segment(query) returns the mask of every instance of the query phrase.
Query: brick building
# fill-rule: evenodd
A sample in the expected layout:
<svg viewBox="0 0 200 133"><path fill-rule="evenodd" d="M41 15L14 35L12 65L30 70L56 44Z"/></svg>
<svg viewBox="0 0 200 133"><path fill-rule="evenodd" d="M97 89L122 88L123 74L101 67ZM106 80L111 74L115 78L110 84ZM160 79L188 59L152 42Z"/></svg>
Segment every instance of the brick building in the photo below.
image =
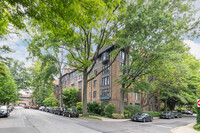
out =
<svg viewBox="0 0 200 133"><path fill-rule="evenodd" d="M121 67L123 64L124 56L124 52L123 54L122 50L114 62L109 68L104 71L94 79L92 81L88 82L87 99L88 102L97 102L106 101L110 103L110 104L114 104L118 112L120 104L120 91L121 85L116 81L121 77L118 77L122 74ZM80 91L82 92L83 87L82 86L82 73L78 73L78 71L76 70L71 70L73 71L68 71L63 75L62 80L63 88L74 87L75 87ZM114 51L114 45L104 47L100 52L95 66L94 66L93 70L89 76L89 78L96 74L107 66L111 60L109 52L110 53L113 49ZM136 93L130 92L132 93L125 94L124 104L127 105L140 105L142 96L138 93ZM146 107L145 110L155 110L154 107L156 105L151 105L151 107Z"/></svg>

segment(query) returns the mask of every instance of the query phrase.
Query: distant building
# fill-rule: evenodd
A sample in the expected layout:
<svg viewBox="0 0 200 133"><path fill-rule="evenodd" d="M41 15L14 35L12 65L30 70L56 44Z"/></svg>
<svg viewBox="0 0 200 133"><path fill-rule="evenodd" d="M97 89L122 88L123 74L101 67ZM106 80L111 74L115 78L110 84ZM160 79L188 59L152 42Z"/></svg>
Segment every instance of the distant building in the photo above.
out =
<svg viewBox="0 0 200 133"><path fill-rule="evenodd" d="M19 104L30 105L32 105L32 101L31 96L30 94L22 94L19 96L20 102L19 100Z"/></svg>

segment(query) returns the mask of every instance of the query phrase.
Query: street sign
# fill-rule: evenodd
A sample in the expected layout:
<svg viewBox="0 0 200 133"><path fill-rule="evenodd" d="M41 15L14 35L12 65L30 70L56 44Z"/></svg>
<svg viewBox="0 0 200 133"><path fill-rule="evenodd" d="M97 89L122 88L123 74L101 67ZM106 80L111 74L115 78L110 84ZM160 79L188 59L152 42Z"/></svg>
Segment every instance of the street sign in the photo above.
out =
<svg viewBox="0 0 200 133"><path fill-rule="evenodd" d="M200 99L197 99L197 107L200 107Z"/></svg>

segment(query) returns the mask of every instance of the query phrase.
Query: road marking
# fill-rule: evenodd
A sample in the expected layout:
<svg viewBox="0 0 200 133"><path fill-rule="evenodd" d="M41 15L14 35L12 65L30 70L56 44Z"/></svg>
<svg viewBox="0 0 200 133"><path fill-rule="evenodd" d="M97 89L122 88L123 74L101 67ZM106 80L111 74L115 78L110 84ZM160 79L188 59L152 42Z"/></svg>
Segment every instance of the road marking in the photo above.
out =
<svg viewBox="0 0 200 133"><path fill-rule="evenodd" d="M147 124L146 125L158 126L159 127L167 128L171 129L172 127L160 125L158 125L147 123L145 123L141 125Z"/></svg>
<svg viewBox="0 0 200 133"><path fill-rule="evenodd" d="M53 124L51 122L43 118L41 118L42 120L50 124Z"/></svg>

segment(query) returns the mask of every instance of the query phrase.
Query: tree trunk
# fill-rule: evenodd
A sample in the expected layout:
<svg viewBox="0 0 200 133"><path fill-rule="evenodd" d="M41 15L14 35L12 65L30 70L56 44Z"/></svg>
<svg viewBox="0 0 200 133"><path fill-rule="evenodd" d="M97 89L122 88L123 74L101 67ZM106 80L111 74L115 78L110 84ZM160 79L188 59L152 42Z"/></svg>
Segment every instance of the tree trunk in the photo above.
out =
<svg viewBox="0 0 200 133"><path fill-rule="evenodd" d="M164 106L164 111L167 111L167 99L165 99Z"/></svg>
<svg viewBox="0 0 200 133"><path fill-rule="evenodd" d="M83 116L87 116L87 77L88 79L87 69L84 69L83 74Z"/></svg>
<svg viewBox="0 0 200 133"><path fill-rule="evenodd" d="M63 92L62 83L61 78L62 80L62 74L60 74L59 81L59 93L60 97L59 95L60 101L59 99L60 107L63 107Z"/></svg>
<svg viewBox="0 0 200 133"><path fill-rule="evenodd" d="M124 114L124 94L123 90L120 90L120 113L123 114ZM122 86L123 88L123 85Z"/></svg>

